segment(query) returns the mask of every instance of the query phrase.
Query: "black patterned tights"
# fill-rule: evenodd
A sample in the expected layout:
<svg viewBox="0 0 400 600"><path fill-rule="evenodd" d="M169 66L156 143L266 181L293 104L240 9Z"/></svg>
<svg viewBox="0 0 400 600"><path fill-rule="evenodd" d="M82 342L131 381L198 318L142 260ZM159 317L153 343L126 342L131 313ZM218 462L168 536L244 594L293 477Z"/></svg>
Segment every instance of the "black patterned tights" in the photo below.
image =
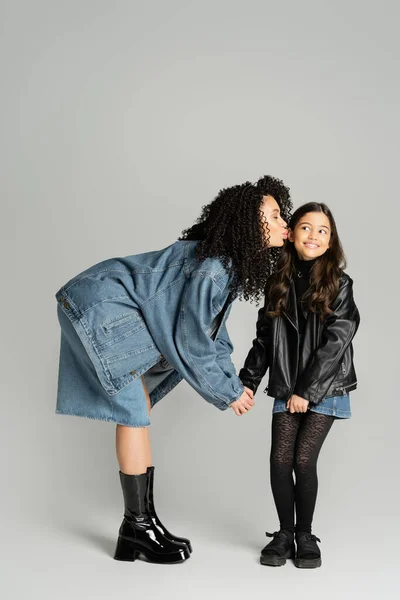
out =
<svg viewBox="0 0 400 600"><path fill-rule="evenodd" d="M305 413L274 413L272 421L272 433L270 463L271 486L280 522L280 528L293 531L295 526L294 511L296 506L296 530L310 533L317 495L318 486L317 469L317 461L320 450L333 423L334 417L309 411ZM295 483L293 479L293 470L295 474Z"/></svg>

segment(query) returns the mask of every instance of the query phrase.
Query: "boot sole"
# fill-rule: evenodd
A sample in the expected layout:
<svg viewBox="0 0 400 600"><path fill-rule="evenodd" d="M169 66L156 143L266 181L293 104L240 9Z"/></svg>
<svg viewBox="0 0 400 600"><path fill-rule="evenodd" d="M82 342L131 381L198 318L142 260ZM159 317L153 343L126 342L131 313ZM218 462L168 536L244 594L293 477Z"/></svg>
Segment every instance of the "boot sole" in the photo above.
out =
<svg viewBox="0 0 400 600"><path fill-rule="evenodd" d="M322 562L321 558L311 559L302 559L296 558L294 562L295 566L298 568L309 568L307 569L317 568L321 566Z"/></svg>
<svg viewBox="0 0 400 600"><path fill-rule="evenodd" d="M145 548L144 548L132 541L119 537L117 542L116 551L115 549L114 559L120 561L133 562L139 558L148 562L160 564L175 564L183 562L190 557L190 552L186 549L166 554L157 554Z"/></svg>

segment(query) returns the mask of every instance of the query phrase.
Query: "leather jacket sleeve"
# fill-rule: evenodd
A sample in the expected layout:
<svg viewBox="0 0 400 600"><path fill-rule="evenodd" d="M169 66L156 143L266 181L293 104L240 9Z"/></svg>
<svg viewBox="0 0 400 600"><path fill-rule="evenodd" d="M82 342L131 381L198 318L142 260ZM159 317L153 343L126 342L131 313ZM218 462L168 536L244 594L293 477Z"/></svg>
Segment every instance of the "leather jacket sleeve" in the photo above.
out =
<svg viewBox="0 0 400 600"><path fill-rule="evenodd" d="M341 361L358 328L360 320L359 313L353 297L353 280L347 276L342 278L337 297L331 307L333 312L325 318L322 331L321 343L313 354L309 364L296 383L294 393L299 396L314 403L320 402L325 396L334 380Z"/></svg>
<svg viewBox="0 0 400 600"><path fill-rule="evenodd" d="M255 394L262 379L266 373L268 368L268 346L270 342L270 319L266 314L266 302L258 312L258 317L256 327L256 337L253 341L252 346L248 354L243 367L239 372L239 376L244 386L249 387Z"/></svg>

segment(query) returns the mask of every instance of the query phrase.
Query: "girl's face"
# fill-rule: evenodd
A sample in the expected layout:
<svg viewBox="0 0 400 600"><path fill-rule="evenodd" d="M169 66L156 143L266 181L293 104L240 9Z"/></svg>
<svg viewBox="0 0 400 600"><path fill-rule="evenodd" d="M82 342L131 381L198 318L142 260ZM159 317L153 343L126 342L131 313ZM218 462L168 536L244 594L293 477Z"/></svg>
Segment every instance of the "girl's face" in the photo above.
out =
<svg viewBox="0 0 400 600"><path fill-rule="evenodd" d="M264 196L263 204L261 206L261 211L266 218L267 224L264 223L264 230L266 237L269 237L268 246L273 247L278 247L283 246L284 242L288 238L287 224L281 217L279 205L272 196Z"/></svg>
<svg viewBox="0 0 400 600"><path fill-rule="evenodd" d="M316 212L308 212L300 218L293 231L289 230L288 240L293 242L299 258L302 260L311 260L321 256L327 251L330 245L331 233L330 221L324 213Z"/></svg>

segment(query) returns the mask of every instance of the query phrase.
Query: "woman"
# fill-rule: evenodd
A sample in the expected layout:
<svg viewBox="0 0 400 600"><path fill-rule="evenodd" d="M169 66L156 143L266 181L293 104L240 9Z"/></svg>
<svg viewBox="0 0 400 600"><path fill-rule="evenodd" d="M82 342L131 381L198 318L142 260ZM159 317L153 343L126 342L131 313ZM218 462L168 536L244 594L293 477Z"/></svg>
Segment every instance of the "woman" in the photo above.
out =
<svg viewBox="0 0 400 600"><path fill-rule="evenodd" d="M191 550L190 540L174 536L162 525L154 509L153 494L154 467L152 467L148 428L150 409L184 379L206 400L221 410L231 407L239 417L251 409L253 392L245 389L237 375L230 356L233 348L225 325L234 298L258 301L276 264L279 249L287 237L286 222L292 206L288 188L279 180L266 175L254 184L249 182L222 190L214 200L204 207L197 223L185 231L179 240L163 250L103 261L73 278L57 294L59 320L62 328L57 412L116 422L117 455L125 504L125 515L120 529L115 559L132 561L141 556L152 562L165 563L179 562L189 557Z"/></svg>

